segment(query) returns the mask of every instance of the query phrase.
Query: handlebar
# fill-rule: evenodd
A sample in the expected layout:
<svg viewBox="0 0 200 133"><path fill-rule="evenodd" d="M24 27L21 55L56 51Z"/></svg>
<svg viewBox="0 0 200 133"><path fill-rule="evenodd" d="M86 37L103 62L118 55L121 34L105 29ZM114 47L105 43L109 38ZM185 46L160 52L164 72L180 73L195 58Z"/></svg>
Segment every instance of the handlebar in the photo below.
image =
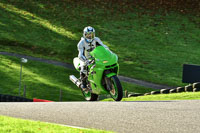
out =
<svg viewBox="0 0 200 133"><path fill-rule="evenodd" d="M91 63L92 65L95 61L95 59L90 60L92 61L88 61L90 62L86 65L89 66Z"/></svg>

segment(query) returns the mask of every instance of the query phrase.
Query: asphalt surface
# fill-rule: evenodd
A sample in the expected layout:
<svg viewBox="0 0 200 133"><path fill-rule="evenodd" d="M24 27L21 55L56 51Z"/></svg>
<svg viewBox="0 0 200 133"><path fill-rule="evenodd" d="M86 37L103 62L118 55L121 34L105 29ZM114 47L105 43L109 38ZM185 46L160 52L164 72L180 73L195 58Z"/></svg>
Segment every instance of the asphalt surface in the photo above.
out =
<svg viewBox="0 0 200 133"><path fill-rule="evenodd" d="M61 124L81 127L88 128L93 128L105 130L113 131L121 133L200 133L200 100L193 100L191 101L152 101L118 102L73 102L41 103L0 103L0 115L10 116L14 117L41 121Z"/></svg>

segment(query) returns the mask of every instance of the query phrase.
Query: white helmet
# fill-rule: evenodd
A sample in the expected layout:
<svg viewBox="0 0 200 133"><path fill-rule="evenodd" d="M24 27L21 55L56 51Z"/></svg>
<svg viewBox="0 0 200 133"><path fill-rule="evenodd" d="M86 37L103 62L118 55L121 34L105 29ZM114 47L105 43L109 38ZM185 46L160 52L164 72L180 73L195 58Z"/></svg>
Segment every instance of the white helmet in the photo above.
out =
<svg viewBox="0 0 200 133"><path fill-rule="evenodd" d="M85 38L86 42L91 43L93 40L95 36L95 29L93 27L89 26L88 26L84 28L83 33L83 37Z"/></svg>

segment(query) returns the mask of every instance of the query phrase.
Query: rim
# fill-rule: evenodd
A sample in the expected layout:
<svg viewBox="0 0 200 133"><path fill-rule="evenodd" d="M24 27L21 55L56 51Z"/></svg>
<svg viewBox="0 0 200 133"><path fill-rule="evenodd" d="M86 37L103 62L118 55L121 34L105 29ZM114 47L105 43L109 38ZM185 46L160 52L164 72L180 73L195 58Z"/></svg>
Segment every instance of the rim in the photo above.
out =
<svg viewBox="0 0 200 133"><path fill-rule="evenodd" d="M84 91L82 90L84 96L86 100L90 100L91 98L91 92L89 91Z"/></svg>
<svg viewBox="0 0 200 133"><path fill-rule="evenodd" d="M116 91L115 92L115 87L113 87L113 83L111 88L113 89L110 91L111 95L115 95Z"/></svg>
<svg viewBox="0 0 200 133"><path fill-rule="evenodd" d="M92 95L90 91L89 90L85 91L84 91L81 89L84 96L87 101L89 101L91 99L91 95Z"/></svg>
<svg viewBox="0 0 200 133"><path fill-rule="evenodd" d="M111 96L115 99L119 98L118 97L118 92L116 84L113 80L114 79L111 79L112 85L111 86L112 90L110 92Z"/></svg>

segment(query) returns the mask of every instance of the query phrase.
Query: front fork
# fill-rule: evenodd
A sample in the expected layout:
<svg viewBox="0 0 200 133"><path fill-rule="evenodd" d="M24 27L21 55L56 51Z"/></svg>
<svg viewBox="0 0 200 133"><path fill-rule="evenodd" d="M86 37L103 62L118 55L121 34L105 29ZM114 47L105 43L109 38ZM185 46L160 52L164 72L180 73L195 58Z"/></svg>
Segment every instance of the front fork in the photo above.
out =
<svg viewBox="0 0 200 133"><path fill-rule="evenodd" d="M106 88L109 92L110 91L112 90L111 84L112 85L111 81L111 77L116 75L116 73L112 73L114 72L106 74L104 80L105 80Z"/></svg>
<svg viewBox="0 0 200 133"><path fill-rule="evenodd" d="M105 89L109 91L111 91L111 86L110 88L111 82L110 78L106 77L104 78L105 82L105 86L106 88Z"/></svg>

